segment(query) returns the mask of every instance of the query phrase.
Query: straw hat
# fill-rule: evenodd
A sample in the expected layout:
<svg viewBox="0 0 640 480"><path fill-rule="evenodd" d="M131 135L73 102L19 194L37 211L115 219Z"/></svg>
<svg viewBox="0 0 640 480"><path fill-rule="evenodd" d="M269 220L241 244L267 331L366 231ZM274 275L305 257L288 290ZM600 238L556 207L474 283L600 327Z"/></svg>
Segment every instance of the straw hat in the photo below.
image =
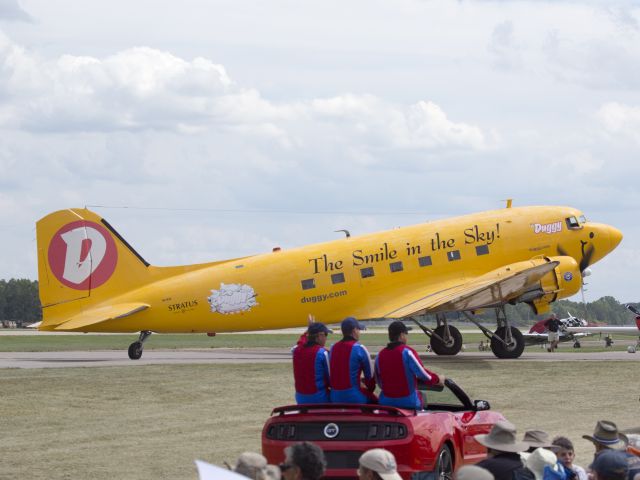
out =
<svg viewBox="0 0 640 480"><path fill-rule="evenodd" d="M619 432L616 424L610 421L602 420L597 422L593 436L585 435L581 436L597 445L599 445L604 448L616 450L623 450L627 448L628 442L627 436Z"/></svg>
<svg viewBox="0 0 640 480"><path fill-rule="evenodd" d="M496 422L492 428L489 434L479 434L474 436L475 440L482 445L488 448L499 451L516 453L524 451L529 448L529 444L524 442L518 442L516 436L516 431L515 427L511 422L504 420Z"/></svg>

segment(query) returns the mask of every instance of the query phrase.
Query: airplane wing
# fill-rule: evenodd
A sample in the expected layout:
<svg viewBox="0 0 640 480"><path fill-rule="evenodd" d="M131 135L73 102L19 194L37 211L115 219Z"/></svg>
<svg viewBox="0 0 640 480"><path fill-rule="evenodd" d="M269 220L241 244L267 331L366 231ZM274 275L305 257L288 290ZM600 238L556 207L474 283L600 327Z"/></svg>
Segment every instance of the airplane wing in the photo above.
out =
<svg viewBox="0 0 640 480"><path fill-rule="evenodd" d="M392 318L398 318L421 313L433 313L451 311L465 311L491 307L502 305L517 298L525 293L538 286L542 277L555 268L560 262L541 259L520 262L504 266L469 281L432 293L387 312L383 317Z"/></svg>
<svg viewBox="0 0 640 480"><path fill-rule="evenodd" d="M534 345L540 345L544 344L549 343L547 333L522 333L523 337L525 341L525 345L529 346ZM575 341L580 338L586 337L592 335L591 333L567 333L561 332L559 340L560 343L572 341L576 342Z"/></svg>
<svg viewBox="0 0 640 480"><path fill-rule="evenodd" d="M599 327L567 327L567 332L578 333L576 332L595 334L601 333L610 334L632 335L636 336L640 336L640 326L603 326Z"/></svg>
<svg viewBox="0 0 640 480"><path fill-rule="evenodd" d="M149 308L149 304L139 303L122 303L85 310L81 313L69 319L55 328L55 330L64 331L75 330L109 320L117 319L129 316Z"/></svg>

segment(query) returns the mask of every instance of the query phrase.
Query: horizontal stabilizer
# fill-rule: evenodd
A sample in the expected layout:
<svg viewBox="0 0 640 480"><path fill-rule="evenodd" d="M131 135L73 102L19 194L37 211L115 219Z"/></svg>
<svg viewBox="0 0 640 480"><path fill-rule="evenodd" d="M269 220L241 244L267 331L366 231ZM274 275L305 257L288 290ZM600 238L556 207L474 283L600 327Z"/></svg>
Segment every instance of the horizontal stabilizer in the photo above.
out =
<svg viewBox="0 0 640 480"><path fill-rule="evenodd" d="M149 304L139 303L124 303L120 304L105 306L86 310L57 326L54 330L61 331L75 330L106 321L113 320L129 316L149 308Z"/></svg>

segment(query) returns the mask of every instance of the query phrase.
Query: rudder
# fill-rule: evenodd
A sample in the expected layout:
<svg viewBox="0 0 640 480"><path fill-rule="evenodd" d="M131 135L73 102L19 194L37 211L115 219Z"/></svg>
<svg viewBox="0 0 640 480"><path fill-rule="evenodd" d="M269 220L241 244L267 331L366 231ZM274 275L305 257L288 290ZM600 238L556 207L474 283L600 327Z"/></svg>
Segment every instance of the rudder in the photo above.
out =
<svg viewBox="0 0 640 480"><path fill-rule="evenodd" d="M67 317L79 312L83 307L100 302L147 283L149 279L148 265L105 220L95 213L86 209L67 209L52 213L39 220L36 224L39 290L44 319L42 327L53 326L63 321Z"/></svg>

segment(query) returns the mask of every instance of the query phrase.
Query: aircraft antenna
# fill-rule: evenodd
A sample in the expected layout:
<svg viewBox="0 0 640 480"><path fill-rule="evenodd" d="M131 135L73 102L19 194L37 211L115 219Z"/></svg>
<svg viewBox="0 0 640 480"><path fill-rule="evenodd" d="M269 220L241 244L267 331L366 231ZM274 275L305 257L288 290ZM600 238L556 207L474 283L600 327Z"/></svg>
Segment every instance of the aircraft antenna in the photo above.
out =
<svg viewBox="0 0 640 480"><path fill-rule="evenodd" d="M344 232L346 237L346 238L350 238L351 235L349 231L345 229L340 229L333 232L337 233L340 232Z"/></svg>

